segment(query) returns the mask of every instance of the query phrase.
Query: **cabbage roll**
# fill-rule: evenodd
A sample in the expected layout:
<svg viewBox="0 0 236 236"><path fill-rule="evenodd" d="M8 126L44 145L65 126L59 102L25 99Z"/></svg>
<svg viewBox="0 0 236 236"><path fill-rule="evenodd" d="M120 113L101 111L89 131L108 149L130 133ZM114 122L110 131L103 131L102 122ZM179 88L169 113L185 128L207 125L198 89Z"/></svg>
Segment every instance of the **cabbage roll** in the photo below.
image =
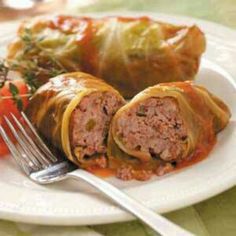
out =
<svg viewBox="0 0 236 236"><path fill-rule="evenodd" d="M79 72L60 75L51 79L44 85L38 89L31 99L26 111L27 116L42 136L51 146L56 148L63 152L68 159L83 168L96 167L106 168L107 164L107 139L110 122L113 115L124 103L123 97L113 88L102 81L88 74Z"/></svg>
<svg viewBox="0 0 236 236"><path fill-rule="evenodd" d="M230 112L227 106L217 97L202 87L188 82L175 82L173 83L165 83L150 87L138 94L128 103L119 109L113 118L110 128L108 146L108 152L110 167L116 170L116 175L120 178L125 180L134 179L145 180L151 177L153 174L162 175L182 166L194 161L199 157L203 158L208 154L214 145L216 138L216 134L226 126L230 117Z"/></svg>
<svg viewBox="0 0 236 236"><path fill-rule="evenodd" d="M178 26L153 20L147 17L126 18L124 17L106 17L98 19L83 17L61 16L55 16L51 17L44 17L26 21L20 26L16 40L9 45L7 58L9 65L32 79L32 71L36 71L34 75L37 85L43 84L51 77L64 72L80 71L89 73L93 75L101 78L118 90L125 98L130 98L145 88L164 82L193 80L198 70L201 56L205 49L205 39L204 35L196 25L190 26ZM28 75L30 70L31 76Z"/></svg>

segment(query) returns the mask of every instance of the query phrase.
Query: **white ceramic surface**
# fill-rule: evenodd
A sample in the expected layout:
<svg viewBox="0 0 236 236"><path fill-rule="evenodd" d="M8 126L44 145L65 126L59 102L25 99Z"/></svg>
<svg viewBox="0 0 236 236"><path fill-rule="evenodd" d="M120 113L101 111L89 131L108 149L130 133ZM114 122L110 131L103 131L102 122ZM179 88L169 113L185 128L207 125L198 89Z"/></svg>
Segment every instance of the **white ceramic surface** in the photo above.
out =
<svg viewBox="0 0 236 236"><path fill-rule="evenodd" d="M202 61L201 67L197 77L196 83L205 85L211 91L220 97L230 106L232 113L232 117L229 124L225 130L218 135L218 142L207 159L195 165L182 170L160 178L155 177L146 182L139 182L135 181L125 182L112 178L108 180L124 190L128 194L142 202L147 206L156 210L161 213L170 211L193 204L213 196L234 186L236 182L236 88L235 84L236 74L236 45L235 40L236 36L236 32L228 28L212 23L200 20L189 18L150 13L141 13L164 21L180 24L198 24L205 33L207 38L207 50ZM10 159L9 158L0 159L0 218L30 223L62 225L74 225L97 224L131 220L131 216L114 205L107 199L100 194L83 183L71 181L45 186L39 186L32 182L24 176ZM6 46L14 36L18 23L7 23L5 24L0 24L0 56L3 56L6 51ZM138 13L126 13L126 15L141 15ZM119 15L121 14L113 12L112 15ZM111 15L108 13L103 13L106 15Z"/></svg>

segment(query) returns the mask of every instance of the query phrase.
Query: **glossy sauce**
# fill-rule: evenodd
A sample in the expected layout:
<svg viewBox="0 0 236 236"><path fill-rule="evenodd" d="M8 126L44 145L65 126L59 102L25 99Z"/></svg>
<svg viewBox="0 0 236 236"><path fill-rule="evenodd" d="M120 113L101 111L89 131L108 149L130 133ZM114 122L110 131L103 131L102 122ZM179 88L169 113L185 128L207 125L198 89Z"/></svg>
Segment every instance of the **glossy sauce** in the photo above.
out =
<svg viewBox="0 0 236 236"><path fill-rule="evenodd" d="M92 168L94 169L89 169L88 171L96 175L97 176L104 178L109 178L107 177L115 176L116 172L114 169L106 168Z"/></svg>
<svg viewBox="0 0 236 236"><path fill-rule="evenodd" d="M58 16L56 17L55 17L50 21L48 26L52 29L60 30L61 31L68 34L77 32L78 28L79 27L80 27L81 22L90 20L91 19L87 17L75 18L77 17L67 16Z"/></svg>
<svg viewBox="0 0 236 236"><path fill-rule="evenodd" d="M177 164L176 169L175 167L173 171L177 170L190 166L199 162L205 159L209 154L213 148L216 142L217 141L212 141L212 143L209 143L209 144L206 149L206 147L200 147L195 150L191 155L184 160Z"/></svg>
<svg viewBox="0 0 236 236"><path fill-rule="evenodd" d="M86 26L85 30L84 30L82 38L80 35L76 42L81 45L83 61L82 59L82 65L81 65L84 71L87 72L94 74L96 74L99 59L98 54L98 50L96 47L96 46L93 41L95 32L96 32L96 28L95 28L92 20L91 19L87 19L85 22Z"/></svg>
<svg viewBox="0 0 236 236"><path fill-rule="evenodd" d="M190 155L184 160L180 161L182 162L177 163L176 167L175 167L169 172L168 173L183 169L184 168L188 167L197 163L207 158L207 157L213 148L216 142L214 140L211 144L210 142L207 148L203 147L200 147L198 148ZM93 167L95 168L89 168L88 171L100 177L105 178L111 177L116 175L116 169L104 168L99 168ZM150 167L148 164L145 169L145 165L142 164L138 167L140 168L136 167L137 169L144 170L150 169ZM155 175L154 173L153 176Z"/></svg>
<svg viewBox="0 0 236 236"><path fill-rule="evenodd" d="M81 66L81 70L85 72L88 72L92 74L95 74L96 70L97 69L99 60L98 59L98 50L93 42L93 39L96 31L96 27L94 27L96 24L96 20L93 19L88 17L80 17L76 18L71 16L57 16L49 23L49 27L53 29L56 29L68 34L76 34L76 41L79 46L80 46L81 54Z"/></svg>
<svg viewBox="0 0 236 236"><path fill-rule="evenodd" d="M122 22L126 22L139 21L144 21L142 22L146 21L149 22L147 21L152 21L149 17L145 16L135 17L131 17L117 16L116 19L117 17L118 21Z"/></svg>

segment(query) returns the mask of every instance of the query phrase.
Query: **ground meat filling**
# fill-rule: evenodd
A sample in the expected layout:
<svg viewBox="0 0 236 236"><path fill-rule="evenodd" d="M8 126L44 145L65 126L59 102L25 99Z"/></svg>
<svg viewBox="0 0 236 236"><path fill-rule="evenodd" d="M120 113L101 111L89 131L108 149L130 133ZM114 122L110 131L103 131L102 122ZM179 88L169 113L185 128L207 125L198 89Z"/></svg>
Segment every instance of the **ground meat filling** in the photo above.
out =
<svg viewBox="0 0 236 236"><path fill-rule="evenodd" d="M117 128L118 134L126 148L133 150L139 150L145 152L149 152L153 158L158 158L165 161L171 161L180 159L183 157L183 153L186 146L187 131L182 118L181 118L178 105L175 99L170 97L160 98L154 98L154 97L146 100L138 104L138 105L127 111L119 118Z"/></svg>
<svg viewBox="0 0 236 236"><path fill-rule="evenodd" d="M71 146L73 154L81 161L88 159L92 157L100 157L102 163L98 163L96 159L95 163L99 166L105 167L104 159L104 155L101 155L106 153L106 141L108 134L109 127L111 119L114 114L122 104L122 101L115 95L111 93L107 92L94 92L89 95L84 97L74 111L72 112L70 124L70 132Z"/></svg>

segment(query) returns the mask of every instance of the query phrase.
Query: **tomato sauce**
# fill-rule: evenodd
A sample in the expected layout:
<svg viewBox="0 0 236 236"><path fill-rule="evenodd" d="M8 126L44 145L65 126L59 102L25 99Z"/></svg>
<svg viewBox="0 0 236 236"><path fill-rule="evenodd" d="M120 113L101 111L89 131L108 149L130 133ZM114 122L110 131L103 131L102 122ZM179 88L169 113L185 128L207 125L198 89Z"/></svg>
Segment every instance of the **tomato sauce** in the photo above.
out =
<svg viewBox="0 0 236 236"><path fill-rule="evenodd" d="M91 169L88 171L98 176L103 178L107 178L113 176L115 176L116 172L114 169L106 168L93 168L95 169Z"/></svg>
<svg viewBox="0 0 236 236"><path fill-rule="evenodd" d="M49 22L49 27L53 29L58 29L63 32L68 34L72 33L76 33L77 38L76 41L79 46L80 46L81 54L80 53L81 59L81 70L88 73L95 74L97 70L98 66L99 59L98 56L98 50L96 47L95 43L93 42L94 36L96 32L96 22L94 19L87 17L81 17L77 18L70 16L59 16Z"/></svg>
<svg viewBox="0 0 236 236"><path fill-rule="evenodd" d="M214 139L214 141L212 140L213 141L206 146L200 146L190 155L185 159L180 162L179 161L176 165L169 173L172 172L191 166L207 158L207 157L213 148L216 142ZM105 178L111 177L116 175L116 169L106 168L98 168L95 167L88 170L88 171L100 177ZM147 165L140 164L140 166L135 166L135 169L141 170L145 170L150 169L150 165L147 164ZM121 161L117 166L117 167L121 166Z"/></svg>
<svg viewBox="0 0 236 236"><path fill-rule="evenodd" d="M98 54L98 50L96 47L95 43L93 42L94 36L96 30L91 19L89 21L88 18L85 22L86 26L82 35L82 38L80 35L78 39L77 40L77 44L78 42L81 46L82 53L81 57L83 58L82 63L82 65L81 65L84 71L87 72L94 74L96 73L98 66L98 60L99 62Z"/></svg>
<svg viewBox="0 0 236 236"><path fill-rule="evenodd" d="M190 166L199 162L205 159L209 154L213 148L216 142L217 141L212 141L212 143L208 143L210 144L206 147L203 146L198 148L189 156L184 160L177 164L175 169L174 170L174 171L177 170Z"/></svg>
<svg viewBox="0 0 236 236"><path fill-rule="evenodd" d="M153 21L147 16L133 17L117 16L119 17L115 17L121 22L125 22L140 21L147 21L145 22Z"/></svg>

